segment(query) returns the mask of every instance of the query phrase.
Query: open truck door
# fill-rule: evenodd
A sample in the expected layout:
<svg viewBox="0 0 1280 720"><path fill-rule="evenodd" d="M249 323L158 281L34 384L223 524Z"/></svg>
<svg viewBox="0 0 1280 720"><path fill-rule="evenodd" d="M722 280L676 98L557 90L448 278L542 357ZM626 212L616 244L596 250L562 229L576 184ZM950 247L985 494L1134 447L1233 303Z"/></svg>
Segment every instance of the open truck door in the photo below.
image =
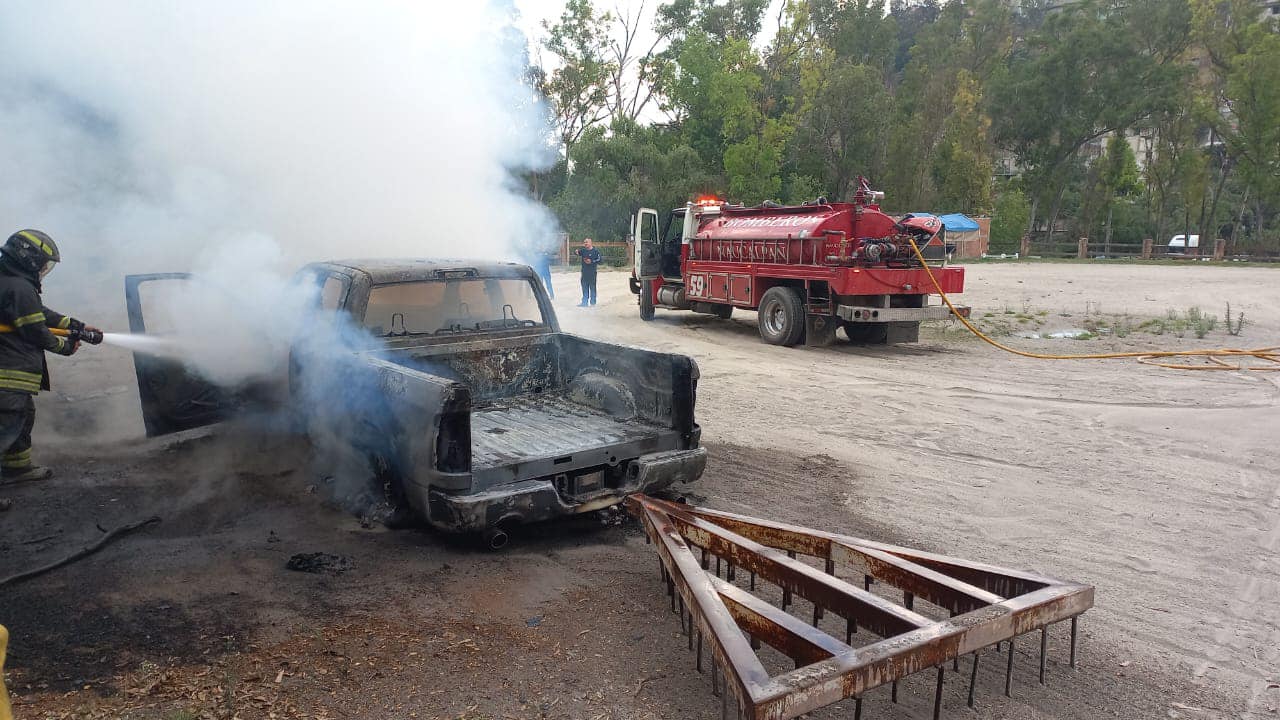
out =
<svg viewBox="0 0 1280 720"><path fill-rule="evenodd" d="M145 428L147 436L157 436L212 424L227 419L238 405L234 392L204 379L175 359L135 352L133 356ZM160 338L172 330L169 321L156 311L188 283L191 277L189 273L159 273L127 276L125 280L126 300L130 331L135 334L149 333Z"/></svg>
<svg viewBox="0 0 1280 720"><path fill-rule="evenodd" d="M632 235L634 248L633 269L633 289L637 293L641 320L650 321L655 317L654 286L653 279L660 277L662 255L659 235L657 210L642 207L632 218Z"/></svg>
<svg viewBox="0 0 1280 720"><path fill-rule="evenodd" d="M660 277L662 252L659 234L658 214L656 210L648 208L641 208L636 214L633 230L636 274L641 280Z"/></svg>

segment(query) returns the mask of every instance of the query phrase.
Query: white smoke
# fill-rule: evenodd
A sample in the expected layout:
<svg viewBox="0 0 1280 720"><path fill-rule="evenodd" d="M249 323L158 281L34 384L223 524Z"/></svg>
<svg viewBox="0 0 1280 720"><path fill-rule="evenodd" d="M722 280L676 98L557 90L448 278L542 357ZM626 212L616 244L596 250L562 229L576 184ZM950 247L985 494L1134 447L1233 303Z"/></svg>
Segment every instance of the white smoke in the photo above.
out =
<svg viewBox="0 0 1280 720"><path fill-rule="evenodd" d="M0 220L11 228L36 227L53 235L65 259L45 283L49 305L87 320L121 317L123 274L191 270L207 278L195 293L171 305L184 318L202 323L201 334L218 336L222 354L203 363L222 378L254 372L255 342L277 333L298 297L284 279L304 261L344 257L431 256L506 258L527 242L544 242L555 230L551 214L525 197L514 177L551 163L544 112L522 80L524 43L512 28L510 4L329 0L317 3L226 0L214 3L177 3L158 0L47 0L0 3L0 164L7 176L0 197Z"/></svg>

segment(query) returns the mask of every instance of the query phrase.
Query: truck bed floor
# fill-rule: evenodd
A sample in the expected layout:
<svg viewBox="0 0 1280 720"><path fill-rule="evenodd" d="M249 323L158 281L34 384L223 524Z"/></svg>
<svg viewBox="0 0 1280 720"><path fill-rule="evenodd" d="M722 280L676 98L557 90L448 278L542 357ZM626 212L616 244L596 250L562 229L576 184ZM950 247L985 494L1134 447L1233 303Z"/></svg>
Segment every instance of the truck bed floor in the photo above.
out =
<svg viewBox="0 0 1280 720"><path fill-rule="evenodd" d="M655 437L662 431L659 427L632 420L624 421L556 394L539 394L498 401L494 405L472 410L472 465L474 470L523 462L538 458L557 458L571 455L579 451L620 443Z"/></svg>

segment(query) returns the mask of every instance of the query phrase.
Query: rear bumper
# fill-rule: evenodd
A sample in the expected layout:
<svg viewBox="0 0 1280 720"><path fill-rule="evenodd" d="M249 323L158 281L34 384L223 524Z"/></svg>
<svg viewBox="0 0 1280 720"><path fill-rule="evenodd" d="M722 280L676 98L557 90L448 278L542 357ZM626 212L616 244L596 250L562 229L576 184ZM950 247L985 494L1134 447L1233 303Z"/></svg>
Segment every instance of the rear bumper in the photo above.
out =
<svg viewBox="0 0 1280 720"><path fill-rule="evenodd" d="M505 523L522 523L542 521L601 509L621 503L626 496L637 492L652 493L664 489L677 482L687 483L699 479L706 467L706 450L701 448L654 453L642 456L628 463L617 481L605 489L582 496L568 496L558 490L554 478L540 478L507 484L476 493L451 495L434 490L429 491L427 519L434 528L448 532L477 532Z"/></svg>
<svg viewBox="0 0 1280 720"><path fill-rule="evenodd" d="M863 306L839 305L837 309L837 315L842 319L849 322L865 322L869 323L886 322L917 322L927 320L941 320L951 318L951 312L947 306L934 306L919 308L886 308ZM969 317L970 307L957 306L956 309L962 316Z"/></svg>

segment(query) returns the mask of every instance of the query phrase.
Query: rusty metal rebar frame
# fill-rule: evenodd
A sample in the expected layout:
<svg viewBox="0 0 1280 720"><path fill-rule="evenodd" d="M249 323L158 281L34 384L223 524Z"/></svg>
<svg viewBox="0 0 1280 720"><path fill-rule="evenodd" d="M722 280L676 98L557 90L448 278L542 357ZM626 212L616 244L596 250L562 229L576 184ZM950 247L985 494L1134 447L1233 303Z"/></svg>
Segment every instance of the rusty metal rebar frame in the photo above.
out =
<svg viewBox="0 0 1280 720"><path fill-rule="evenodd" d="M898 680L929 668L937 671L934 718L940 714L945 664L964 655L973 655L967 704L973 706L978 652L1008 640L1007 695L1010 691L1014 638L1035 630L1041 630L1040 682L1044 682L1048 625L1071 619L1071 667L1075 666L1076 617L1092 607L1094 587L871 541L657 499L635 494L627 502L659 554L664 584L681 605L682 629L697 637L699 670L704 644L708 649L716 692L725 711L732 703L736 717L748 720L786 720L851 697L860 715L867 691L891 683L896 703ZM755 650L763 642L794 661L796 669L774 676L765 668ZM783 589L781 609L753 594L758 579ZM834 637L817 626L827 612L845 618L845 639ZM812 625L785 610L798 596L814 604ZM934 620L912 609L918 599L947 610L950 618ZM873 582L900 590L903 606L870 591ZM848 643L859 630L882 639L856 648ZM736 568L749 572L750 591L735 584ZM807 556L824 561L821 569L796 557ZM727 563L726 579L720 578L721 559ZM716 558L714 574L709 568L709 555Z"/></svg>

